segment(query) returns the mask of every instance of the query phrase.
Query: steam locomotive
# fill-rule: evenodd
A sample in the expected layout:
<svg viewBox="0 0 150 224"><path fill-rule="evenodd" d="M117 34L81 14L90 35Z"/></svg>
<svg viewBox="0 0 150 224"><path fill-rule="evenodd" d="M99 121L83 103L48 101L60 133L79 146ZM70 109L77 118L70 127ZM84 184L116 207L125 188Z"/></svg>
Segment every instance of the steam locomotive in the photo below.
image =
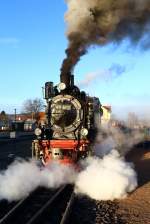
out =
<svg viewBox="0 0 150 224"><path fill-rule="evenodd" d="M102 113L101 104L98 98L88 96L84 91L80 91L78 87L74 85L74 76L70 74L67 76L61 76L61 81L58 85L54 86L52 82L45 82L45 98L47 103L45 112L46 116L46 124L35 129L36 139L33 140L32 145L32 156L37 159L41 160L42 164L47 165L50 161L55 160L59 161L60 163L71 164L75 164L79 160L86 157L92 153L92 146L94 142L98 129L100 125L101 117Z"/></svg>

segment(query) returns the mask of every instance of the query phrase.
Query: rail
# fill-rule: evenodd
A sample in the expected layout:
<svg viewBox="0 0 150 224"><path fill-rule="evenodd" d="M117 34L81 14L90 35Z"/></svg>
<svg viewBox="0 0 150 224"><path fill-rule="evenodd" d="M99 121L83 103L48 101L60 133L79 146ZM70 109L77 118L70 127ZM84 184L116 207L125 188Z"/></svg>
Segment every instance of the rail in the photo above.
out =
<svg viewBox="0 0 150 224"><path fill-rule="evenodd" d="M69 185L66 185L56 190L50 190L43 188L37 190L29 196L18 203L1 219L0 220L0 224L13 224L11 223L20 224L33 224L37 223L41 224L48 223L55 223L63 224L67 223L67 219L71 208L71 204L73 203L74 196L73 190L73 186Z"/></svg>

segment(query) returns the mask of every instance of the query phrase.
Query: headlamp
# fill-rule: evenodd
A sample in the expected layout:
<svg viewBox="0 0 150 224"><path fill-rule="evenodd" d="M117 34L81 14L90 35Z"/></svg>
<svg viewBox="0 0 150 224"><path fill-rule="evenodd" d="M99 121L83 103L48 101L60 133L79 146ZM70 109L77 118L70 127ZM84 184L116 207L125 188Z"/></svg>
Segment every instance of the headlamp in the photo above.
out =
<svg viewBox="0 0 150 224"><path fill-rule="evenodd" d="M58 84L58 89L61 91L66 89L66 84L62 82Z"/></svg>
<svg viewBox="0 0 150 224"><path fill-rule="evenodd" d="M40 128L36 128L34 134L35 132L36 137L37 136L41 135L42 132Z"/></svg>
<svg viewBox="0 0 150 224"><path fill-rule="evenodd" d="M88 134L88 130L86 128L82 128L81 131L81 135L83 136L87 136Z"/></svg>

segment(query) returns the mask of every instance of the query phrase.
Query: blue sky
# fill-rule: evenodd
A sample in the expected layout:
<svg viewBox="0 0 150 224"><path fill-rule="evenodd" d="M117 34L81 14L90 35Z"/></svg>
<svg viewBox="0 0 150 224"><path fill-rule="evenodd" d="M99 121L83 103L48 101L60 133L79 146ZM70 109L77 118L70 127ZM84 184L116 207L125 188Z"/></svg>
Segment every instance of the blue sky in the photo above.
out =
<svg viewBox="0 0 150 224"><path fill-rule="evenodd" d="M67 9L64 0L57 0L53 1L47 0L0 0L0 85L0 111L4 110L8 113L14 113L14 107L20 112L24 101L27 99L42 98L42 87L46 81L54 81L56 85L59 81L61 63L65 56L65 50L67 46L67 39L65 35L66 27L64 20L64 14ZM85 78L87 74L100 73L108 70L112 65L117 64L126 68L124 73L117 76L113 75L109 77L104 75L96 77L89 85L84 88L88 93L100 97L101 103L112 105L113 113L118 113L125 114L131 111L137 112L143 114L150 112L150 102L149 104L150 94L149 88L150 78L149 71L150 51L141 51L140 47L132 47L126 39L120 46L114 46L113 44L103 47L90 47L87 54L83 56L74 71L75 77L75 83L79 82Z"/></svg>

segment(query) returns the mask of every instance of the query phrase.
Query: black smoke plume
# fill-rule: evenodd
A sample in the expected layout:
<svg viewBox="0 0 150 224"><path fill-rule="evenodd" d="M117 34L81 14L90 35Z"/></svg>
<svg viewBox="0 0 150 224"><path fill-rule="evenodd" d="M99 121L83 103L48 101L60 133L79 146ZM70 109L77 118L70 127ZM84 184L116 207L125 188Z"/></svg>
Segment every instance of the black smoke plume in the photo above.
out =
<svg viewBox="0 0 150 224"><path fill-rule="evenodd" d="M146 49L150 47L150 40L149 36L150 32L150 0L66 0L68 6L68 10L65 16L65 19L67 23L67 35L69 42L68 48L66 49L66 53L67 57L64 59L61 70L61 80L69 84L69 74L73 71L74 67L80 59L80 57L86 53L89 46L94 45L105 45L113 42L118 44L119 43L126 38L129 38L132 44L137 44L143 40L143 48Z"/></svg>

